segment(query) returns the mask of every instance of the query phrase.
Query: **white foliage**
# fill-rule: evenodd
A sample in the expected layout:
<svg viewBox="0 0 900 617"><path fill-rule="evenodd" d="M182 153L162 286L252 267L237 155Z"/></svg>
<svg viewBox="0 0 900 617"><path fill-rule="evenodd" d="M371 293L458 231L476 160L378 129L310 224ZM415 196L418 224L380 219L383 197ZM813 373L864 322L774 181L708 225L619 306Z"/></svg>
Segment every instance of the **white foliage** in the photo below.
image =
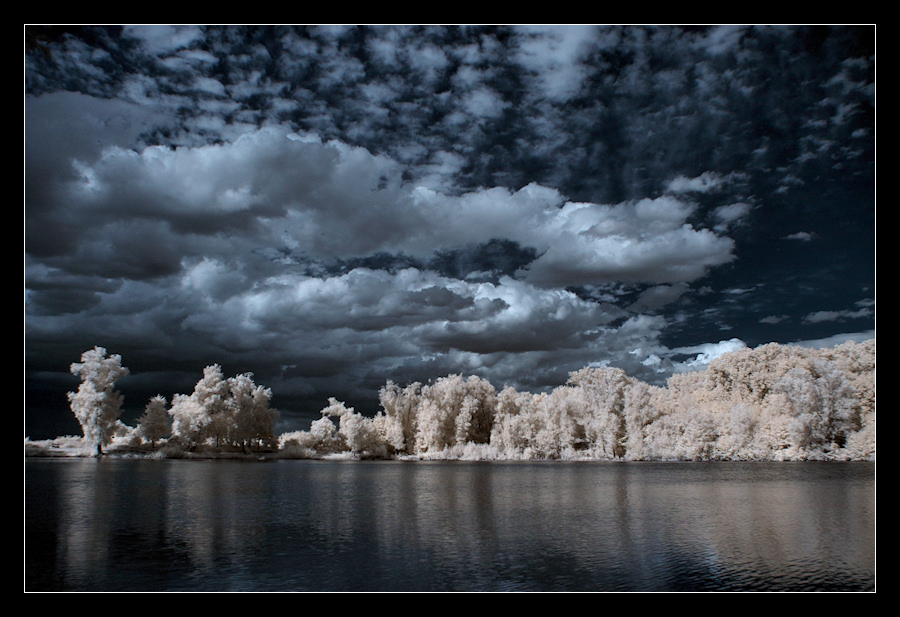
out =
<svg viewBox="0 0 900 617"><path fill-rule="evenodd" d="M255 384L250 373L241 374L225 380L220 365L209 365L204 370L204 374L190 395L176 394L169 412L172 417L172 434L191 448L202 444L248 450L253 446L275 447L278 440L273 430L278 418L278 412L270 407L272 393L270 389Z"/></svg>
<svg viewBox="0 0 900 617"><path fill-rule="evenodd" d="M331 423L327 432L321 424L288 440L310 456L345 453L355 456L406 456L427 459L523 460L540 459L637 460L799 460L806 459L871 460L875 457L874 340L862 344L850 343L832 349L816 350L773 344L726 353L711 363L707 370L673 375L664 387L651 386L612 368L586 368L572 373L566 384L544 393L519 392L507 385L498 394L485 379L451 375L426 385L415 383L403 388L389 381L380 391L381 411L369 420L333 399L323 415L340 418L340 428Z"/></svg>
<svg viewBox="0 0 900 617"><path fill-rule="evenodd" d="M762 422L762 413L758 406L740 403L731 408L726 414L720 432L713 449L713 458L728 460L758 460L766 456L766 442L760 429Z"/></svg>
<svg viewBox="0 0 900 617"><path fill-rule="evenodd" d="M70 368L71 372L83 380L77 392L69 392L67 396L72 410L82 427L85 444L96 454L101 453L103 447L111 443L119 428L117 423L122 410L123 396L113 389L117 380L129 374L129 370L121 365L121 356L115 355L107 356L107 350L101 347L97 347L82 354L80 363L73 363Z"/></svg>
<svg viewBox="0 0 900 617"><path fill-rule="evenodd" d="M227 385L218 364L205 367L203 377L195 386L194 391L191 395L175 394L169 413L173 419L172 434L192 446L204 441L209 437L220 438L227 433L228 427L224 419L225 401L227 394Z"/></svg>
<svg viewBox="0 0 900 617"><path fill-rule="evenodd" d="M277 439L273 431L278 418L278 412L270 407L272 395L271 389L254 384L251 373L244 373L228 379L227 386L230 395L225 401L225 409L223 415L227 429L228 442L247 448L254 443L259 446L274 447Z"/></svg>
<svg viewBox="0 0 900 617"><path fill-rule="evenodd" d="M567 383L545 393L519 392L507 385L498 393L488 381L476 376L448 375L428 384L414 383L402 388L390 381L378 392L382 410L370 418L332 397L308 430L274 435L278 412L270 407L272 390L255 384L249 372L226 379L218 365L207 366L191 395L176 394L167 412L162 395L150 400L134 432L118 420L123 398L112 389L116 379L128 373L118 356L107 357L102 347L85 353L71 371L84 379L77 393L69 393L70 403L84 430L84 441L98 451L115 437L127 435L151 443L165 438L169 431L167 416L172 416L170 444L240 449L277 448L284 457L312 458L329 457L356 458L411 457L425 459L508 460L560 459L592 460L874 460L876 447L875 376L875 341L818 350L772 344L729 352L712 361L706 370L673 375L664 387L648 385L615 368L587 368L571 373Z"/></svg>
<svg viewBox="0 0 900 617"><path fill-rule="evenodd" d="M383 410L385 434L388 438L388 442L395 451L405 452L412 448L416 438L417 426L417 407L421 388L421 384L417 382L401 388L389 380L379 393L379 399Z"/></svg>
<svg viewBox="0 0 900 617"><path fill-rule="evenodd" d="M164 396L157 395L148 402L135 430L135 435L145 442L154 443L169 436L171 432L167 407L167 402Z"/></svg>
<svg viewBox="0 0 900 617"><path fill-rule="evenodd" d="M595 458L622 458L625 454L627 438L625 412L626 394L634 380L627 377L623 370L615 368L586 368L571 374L568 383L576 398L575 407L579 424L584 426L584 442Z"/></svg>
<svg viewBox="0 0 900 617"><path fill-rule="evenodd" d="M713 446L719 435L719 426L716 418L709 412L696 408L678 410L662 416L655 422L650 425L647 432L648 456L649 460L710 460L713 456Z"/></svg>
<svg viewBox="0 0 900 617"><path fill-rule="evenodd" d="M209 421L209 418L204 409L192 395L176 394L173 398L173 402L168 412L172 418L172 436L189 444L193 444L197 442Z"/></svg>
<svg viewBox="0 0 900 617"><path fill-rule="evenodd" d="M324 416L312 422L309 431L298 431L282 434L279 439L279 448L288 455L297 456L301 458L316 458L344 451L344 442L338 433L337 427L329 417Z"/></svg>

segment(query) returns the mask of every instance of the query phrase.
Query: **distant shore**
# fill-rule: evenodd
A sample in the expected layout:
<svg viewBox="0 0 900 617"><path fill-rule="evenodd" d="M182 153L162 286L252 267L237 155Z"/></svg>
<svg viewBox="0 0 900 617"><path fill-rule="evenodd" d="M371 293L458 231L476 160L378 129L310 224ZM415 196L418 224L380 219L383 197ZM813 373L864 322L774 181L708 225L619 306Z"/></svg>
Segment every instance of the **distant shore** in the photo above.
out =
<svg viewBox="0 0 900 617"><path fill-rule="evenodd" d="M191 451L164 445L151 449L145 445L137 446L127 443L111 444L99 458L83 443L83 438L76 436L66 436L44 440L25 440L25 458L54 458L58 459L91 458L166 460L232 460L255 461L290 460L327 460L358 461L362 460L405 461L536 462L685 462L793 462L799 460L829 462L875 462L875 457L850 459L840 458L780 459L771 458L749 459L645 459L639 460L581 457L550 458L542 457L531 457L511 458L499 456L479 456L459 451L448 451L424 456L408 455L398 455L379 457L362 456L346 452L315 456L298 456L296 451L280 449L276 450L271 449L247 452L208 448L201 448Z"/></svg>

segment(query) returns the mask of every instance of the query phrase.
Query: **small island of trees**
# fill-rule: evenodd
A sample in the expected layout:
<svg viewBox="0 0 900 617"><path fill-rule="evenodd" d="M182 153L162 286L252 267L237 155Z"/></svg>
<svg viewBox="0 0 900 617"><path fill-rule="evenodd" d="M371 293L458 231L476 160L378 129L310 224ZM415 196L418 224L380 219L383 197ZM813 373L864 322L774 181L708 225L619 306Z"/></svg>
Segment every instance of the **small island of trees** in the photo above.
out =
<svg viewBox="0 0 900 617"><path fill-rule="evenodd" d="M151 398L134 428L120 421L123 398L114 385L129 372L118 355L109 355L101 346L85 352L70 371L83 380L77 392L68 393L70 407L84 430L82 438L64 438L80 444L79 452L93 456L117 450L164 458L238 455L289 458L380 458L494 460L722 460L757 461L826 460L875 460L875 339L821 350L774 343L727 353L712 361L705 370L674 374L664 386L654 386L628 376L622 369L588 367L571 373L567 383L544 393L519 392L508 386L498 392L488 380L475 376L450 375L425 384L416 382L402 387L390 381L379 391L380 412L366 417L333 397L308 429L275 435L279 412L271 407L272 390L255 384L251 373L225 378L219 365L207 366L191 394L174 394L171 404L161 395ZM47 451L26 438L26 453L39 454Z"/></svg>

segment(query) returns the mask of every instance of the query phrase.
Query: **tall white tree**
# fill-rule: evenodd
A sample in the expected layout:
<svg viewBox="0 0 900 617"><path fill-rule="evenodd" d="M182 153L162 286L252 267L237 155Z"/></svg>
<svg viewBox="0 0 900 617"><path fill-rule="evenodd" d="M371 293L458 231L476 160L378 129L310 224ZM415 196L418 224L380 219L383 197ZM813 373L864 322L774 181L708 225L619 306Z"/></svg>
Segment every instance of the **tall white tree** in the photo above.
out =
<svg viewBox="0 0 900 617"><path fill-rule="evenodd" d="M71 372L83 380L78 390L67 394L71 409L82 427L85 443L96 455L102 454L103 448L111 442L116 430L116 425L122 410L123 396L113 388L120 378L129 374L129 370L122 365L121 355L107 355L107 349L100 347L96 347L82 354L80 363L73 363L70 368Z"/></svg>
<svg viewBox="0 0 900 617"><path fill-rule="evenodd" d="M415 448L417 453L435 453L456 446L462 446L469 442L480 444L489 443L497 399L496 391L488 381L474 375L467 378L455 374L437 379L434 383L422 387L416 411L416 435Z"/></svg>
<svg viewBox="0 0 900 617"><path fill-rule="evenodd" d="M627 390L632 387L634 380L628 378L622 369L614 368L585 368L570 374L568 384L577 394L573 408L577 424L583 428L585 445L598 458L621 458L625 456L627 443L626 420L625 408Z"/></svg>
<svg viewBox="0 0 900 617"><path fill-rule="evenodd" d="M354 455L371 456L387 452L387 445L383 438L378 432L376 422L372 419L354 411L354 407L346 407L344 403L332 397L329 400L329 406L322 411L323 416L339 418L337 436L343 447Z"/></svg>
<svg viewBox="0 0 900 617"><path fill-rule="evenodd" d="M203 377L196 384L192 395L176 394L173 398L173 403L168 413L172 416L172 434L184 440L191 447L212 438L218 440L227 435L229 428L225 415L228 385L218 364L205 367Z"/></svg>
<svg viewBox="0 0 900 617"><path fill-rule="evenodd" d="M279 414L269 406L272 396L271 389L255 384L249 372L227 379L228 397L225 403L225 410L220 414L223 426L227 426L227 436L231 444L240 446L246 450L253 444L258 446L274 447L277 441L274 431Z"/></svg>
<svg viewBox="0 0 900 617"><path fill-rule="evenodd" d="M203 420L200 438L212 440L217 446L227 441L232 430L233 420L233 414L228 402L230 396L228 380L225 379L221 366L215 364L205 367L203 377L196 385L192 395L199 407Z"/></svg>
<svg viewBox="0 0 900 617"><path fill-rule="evenodd" d="M384 425L386 435L390 434L390 445L396 452L412 453L415 447L417 428L417 408L419 404L422 385L418 381L401 388L389 380L379 393L379 398L383 411L384 420L378 420Z"/></svg>

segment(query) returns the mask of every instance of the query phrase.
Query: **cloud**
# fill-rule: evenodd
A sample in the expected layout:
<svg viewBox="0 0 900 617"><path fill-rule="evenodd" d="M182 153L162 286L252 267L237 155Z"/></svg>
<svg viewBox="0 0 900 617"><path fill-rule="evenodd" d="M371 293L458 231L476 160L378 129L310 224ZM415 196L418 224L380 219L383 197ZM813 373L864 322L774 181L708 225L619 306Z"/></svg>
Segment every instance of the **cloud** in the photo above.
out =
<svg viewBox="0 0 900 617"><path fill-rule="evenodd" d="M123 35L137 39L148 53L154 55L163 55L189 46L202 38L202 28L195 26L160 25L148 26L137 25L124 27Z"/></svg>
<svg viewBox="0 0 900 617"><path fill-rule="evenodd" d="M619 280L665 283L690 282L732 259L733 241L687 223L694 207L671 196L613 205L566 202L560 192L533 183L515 192L499 187L452 195L421 187L402 184L400 163L335 141L325 143L272 126L239 136L233 143L173 148L154 146L138 151L113 145L79 163L57 189L67 194L66 213L70 218L81 214L85 224L58 230L80 246L71 248L98 274L106 268L109 276L129 276L114 264L142 260L154 246L167 252L147 261L149 272L135 272L134 276L145 276L160 266L166 274L178 260L198 249L233 254L236 247L267 249L283 247L294 260L363 257L379 253L402 254L426 259L438 252L505 239L535 250L538 257L520 272L528 281L547 287L593 284ZM130 236L131 240L120 255L116 242ZM224 233L228 243L215 240Z"/></svg>
<svg viewBox="0 0 900 617"><path fill-rule="evenodd" d="M785 236L785 239L793 240L810 241L815 238L815 234L808 232L797 232Z"/></svg>
<svg viewBox="0 0 900 617"><path fill-rule="evenodd" d="M746 344L741 340L737 338L732 339L721 341L717 343L711 343L673 349L671 353L675 355L682 354L688 355L692 357L678 364L675 370L684 371L702 370L711 362L723 354L747 348Z"/></svg>
<svg viewBox="0 0 900 617"><path fill-rule="evenodd" d="M715 191L721 188L729 180L721 175L714 172L705 172L697 177L689 178L682 175L669 181L666 187L667 192L674 193L706 193Z"/></svg>
<svg viewBox="0 0 900 617"><path fill-rule="evenodd" d="M870 316L874 314L873 308L864 307L857 310L846 310L832 311L826 310L813 312L806 315L804 322L809 324L857 319Z"/></svg>
<svg viewBox="0 0 900 617"><path fill-rule="evenodd" d="M692 209L686 205L668 197L612 206L570 203L547 217L535 239L539 250L546 251L527 270L527 280L544 285L568 285L593 284L618 280L658 283L676 283L689 282L702 277L713 267L727 263L732 259L733 242L708 230L693 228L686 220Z"/></svg>
<svg viewBox="0 0 900 617"><path fill-rule="evenodd" d="M596 33L595 27L588 25L572 25L538 26L516 27L517 62L523 67L536 79L544 96L556 101L564 101L576 95L588 70L583 63L586 59L586 54L590 49Z"/></svg>
<svg viewBox="0 0 900 617"><path fill-rule="evenodd" d="M656 285L642 291L639 297L633 304L629 306L629 310L638 311L642 311L647 310L651 311L659 309L676 301L689 291L689 285L683 282L671 285Z"/></svg>
<svg viewBox="0 0 900 617"><path fill-rule="evenodd" d="M57 92L36 97L26 96L25 131L25 151L28 170L27 179L45 180L44 174L54 172L62 177L72 174L71 160L91 162L107 148L115 146L131 146L140 142L141 135L160 126L167 126L168 121L165 113L119 99L107 99L74 92Z"/></svg>
<svg viewBox="0 0 900 617"><path fill-rule="evenodd" d="M751 209L751 205L744 203L734 203L718 207L714 210L714 215L718 222L715 228L717 231L724 232L747 215Z"/></svg>
<svg viewBox="0 0 900 617"><path fill-rule="evenodd" d="M853 333L843 333L820 339L801 341L790 343L801 347L807 347L817 349L833 347L851 341L859 343L876 338L875 330Z"/></svg>
<svg viewBox="0 0 900 617"><path fill-rule="evenodd" d="M718 55L733 52L740 48L740 40L747 31L747 26L723 25L711 27L705 36L699 38L697 45L711 55Z"/></svg>

